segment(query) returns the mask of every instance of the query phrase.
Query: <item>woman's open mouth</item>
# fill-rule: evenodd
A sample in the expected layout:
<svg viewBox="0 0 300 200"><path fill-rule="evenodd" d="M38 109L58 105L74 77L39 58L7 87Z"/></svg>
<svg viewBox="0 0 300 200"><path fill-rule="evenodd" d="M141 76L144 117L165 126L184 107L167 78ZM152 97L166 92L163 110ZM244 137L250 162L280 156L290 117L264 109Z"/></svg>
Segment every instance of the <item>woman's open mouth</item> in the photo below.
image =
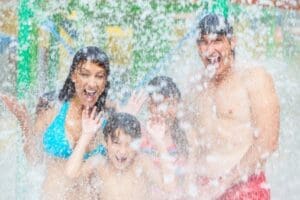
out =
<svg viewBox="0 0 300 200"><path fill-rule="evenodd" d="M94 101L96 98L96 94L97 94L95 90L87 90L85 88L83 92L88 102L89 101Z"/></svg>

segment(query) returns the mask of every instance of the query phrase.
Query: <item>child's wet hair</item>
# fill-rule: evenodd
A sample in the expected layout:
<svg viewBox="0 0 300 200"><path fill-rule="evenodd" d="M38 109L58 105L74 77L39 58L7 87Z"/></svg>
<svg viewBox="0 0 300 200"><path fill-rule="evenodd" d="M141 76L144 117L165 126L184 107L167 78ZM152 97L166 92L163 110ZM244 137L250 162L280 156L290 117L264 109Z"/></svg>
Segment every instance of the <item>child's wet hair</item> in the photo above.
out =
<svg viewBox="0 0 300 200"><path fill-rule="evenodd" d="M149 95L151 98L153 94L159 94L163 96L165 98L172 98L177 101L181 101L181 95L180 91L175 83L172 79L172 78L165 76L156 76L148 83ZM173 120L171 127L171 136L174 142L178 149L179 153L185 156L188 156L188 143L187 138L185 133L182 129L179 124L179 120L176 116Z"/></svg>
<svg viewBox="0 0 300 200"><path fill-rule="evenodd" d="M166 76L158 76L154 78L148 83L148 90L150 97L154 94L161 94L163 97L168 98L173 98L177 100L180 100L181 98L181 94L178 88L171 78Z"/></svg>
<svg viewBox="0 0 300 200"><path fill-rule="evenodd" d="M209 34L215 34L223 36L223 35L230 39L233 34L233 28L232 26L225 17L212 13L210 13L202 18L198 24L199 34L201 34L201 36Z"/></svg>
<svg viewBox="0 0 300 200"><path fill-rule="evenodd" d="M136 117L127 113L119 113L113 112L115 113L111 113L109 117L106 125L103 131L105 139L107 140L108 136L110 136L112 140L113 139L118 137L118 135L116 135L116 130L119 129L123 130L125 134L129 135L134 139L140 138L141 136L141 128L140 123Z"/></svg>

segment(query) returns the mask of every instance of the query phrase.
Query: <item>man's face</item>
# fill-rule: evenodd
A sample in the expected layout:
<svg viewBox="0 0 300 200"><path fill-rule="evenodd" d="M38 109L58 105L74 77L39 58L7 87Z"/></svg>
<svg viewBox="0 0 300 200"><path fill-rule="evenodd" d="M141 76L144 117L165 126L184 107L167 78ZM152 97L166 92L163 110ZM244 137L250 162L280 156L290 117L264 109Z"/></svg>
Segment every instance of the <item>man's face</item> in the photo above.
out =
<svg viewBox="0 0 300 200"><path fill-rule="evenodd" d="M198 50L200 56L206 68L210 68L211 67L215 68L215 76L219 76L226 72L226 71L230 69L233 56L232 52L233 46L231 42L227 37L223 35L211 34L206 34L208 35L203 35L197 40Z"/></svg>
<svg viewBox="0 0 300 200"><path fill-rule="evenodd" d="M124 131L118 128L115 132L115 137L111 138L111 136L108 136L107 141L107 145L108 157L115 169L123 171L124 170L129 168L132 164L137 154L137 150L134 145L133 142L138 140L131 139L133 138L129 135L124 133Z"/></svg>

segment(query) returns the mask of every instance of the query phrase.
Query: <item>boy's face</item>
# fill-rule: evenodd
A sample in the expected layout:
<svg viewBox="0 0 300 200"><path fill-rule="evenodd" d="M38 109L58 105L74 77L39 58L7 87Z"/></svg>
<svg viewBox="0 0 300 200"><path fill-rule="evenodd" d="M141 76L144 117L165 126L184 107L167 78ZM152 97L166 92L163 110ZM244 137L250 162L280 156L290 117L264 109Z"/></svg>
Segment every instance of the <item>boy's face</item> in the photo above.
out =
<svg viewBox="0 0 300 200"><path fill-rule="evenodd" d="M159 94L153 94L151 98L149 98L149 102L148 104L149 110L152 116L162 117L166 119L173 119L176 117L178 104L178 100L177 100L173 98L166 98Z"/></svg>
<svg viewBox="0 0 300 200"><path fill-rule="evenodd" d="M118 128L115 132L115 137L111 139L111 136L108 136L107 141L108 158L114 167L119 170L124 170L131 166L137 154L137 150L134 146L133 143L134 139L129 135L124 133L124 131Z"/></svg>

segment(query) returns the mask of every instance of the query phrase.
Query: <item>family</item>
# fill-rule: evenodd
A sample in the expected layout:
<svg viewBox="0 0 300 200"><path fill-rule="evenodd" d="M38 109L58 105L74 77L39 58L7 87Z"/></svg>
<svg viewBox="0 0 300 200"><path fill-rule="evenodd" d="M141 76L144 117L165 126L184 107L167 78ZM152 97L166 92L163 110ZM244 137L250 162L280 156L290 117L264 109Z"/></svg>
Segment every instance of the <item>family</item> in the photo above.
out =
<svg viewBox="0 0 300 200"><path fill-rule="evenodd" d="M271 196L263 168L268 158L278 148L279 127L279 102L271 76L261 67L236 66L235 57L235 47L236 41L232 25L222 16L215 14L208 14L201 19L197 27L199 32L196 42L199 56L205 67L215 69L213 76L208 80L199 78L190 84L189 95L183 96L172 78L165 76L156 76L149 82L144 91L133 93L126 105L120 106L108 100L107 95L110 85L108 79L110 72L109 57L100 49L93 46L84 47L75 54L68 76L62 88L57 95L57 100L45 96L40 98L36 111L36 116L32 119L25 107L9 96L1 94L0 98L6 106L17 117L23 132L23 148L28 162L35 166L43 162L46 166L46 175L42 186L41 199L107 199L111 200L126 199L197 199L238 200L269 200ZM147 106L147 120L139 120L139 112L143 105ZM200 72L192 75L202 77Z"/></svg>

